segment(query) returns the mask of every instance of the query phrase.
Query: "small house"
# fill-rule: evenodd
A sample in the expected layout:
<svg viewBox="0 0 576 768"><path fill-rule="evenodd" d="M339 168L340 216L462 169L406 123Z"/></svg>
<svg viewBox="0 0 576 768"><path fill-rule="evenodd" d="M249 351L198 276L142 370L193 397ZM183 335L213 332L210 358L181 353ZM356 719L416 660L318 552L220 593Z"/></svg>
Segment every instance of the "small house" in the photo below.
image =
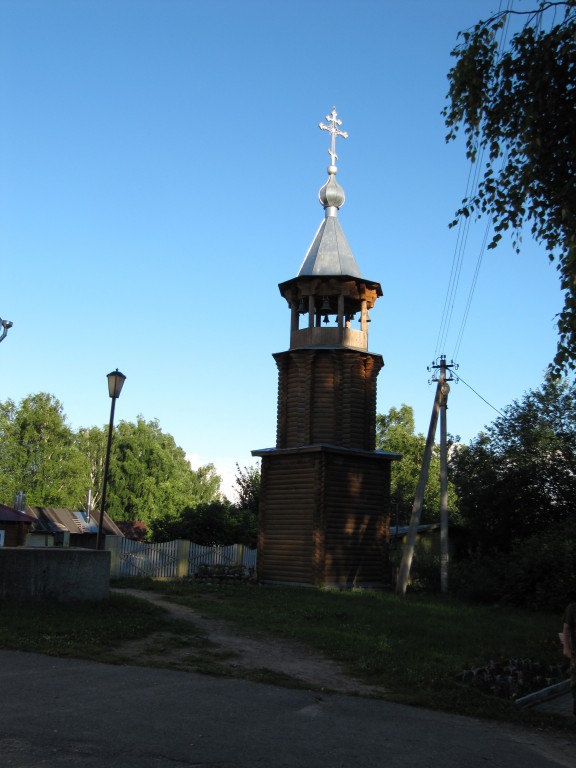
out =
<svg viewBox="0 0 576 768"><path fill-rule="evenodd" d="M41 530L53 536L53 545L87 548L91 549L96 547L99 519L99 511L93 511L89 517L84 511L59 508L35 507L26 506L26 513L36 521L37 525L36 537ZM103 534L123 537L123 533L105 512L103 523ZM27 546L46 546L34 541L34 537L30 537Z"/></svg>
<svg viewBox="0 0 576 768"><path fill-rule="evenodd" d="M31 531L37 524L37 519L33 516L20 512L12 507L0 503L0 546L12 547L23 546L26 544L26 540Z"/></svg>

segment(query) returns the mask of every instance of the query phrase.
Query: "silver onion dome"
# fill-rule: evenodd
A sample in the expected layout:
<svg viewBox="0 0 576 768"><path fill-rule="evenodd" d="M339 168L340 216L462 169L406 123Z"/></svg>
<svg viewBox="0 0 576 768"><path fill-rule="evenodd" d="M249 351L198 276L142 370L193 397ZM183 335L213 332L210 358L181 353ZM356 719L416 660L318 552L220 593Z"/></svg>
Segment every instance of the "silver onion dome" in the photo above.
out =
<svg viewBox="0 0 576 768"><path fill-rule="evenodd" d="M335 178L335 173L330 173L331 168L337 168L334 166L329 166L329 178L325 185L319 190L318 196L320 202L325 209L332 208L338 209L345 203L345 194L343 189L338 183Z"/></svg>

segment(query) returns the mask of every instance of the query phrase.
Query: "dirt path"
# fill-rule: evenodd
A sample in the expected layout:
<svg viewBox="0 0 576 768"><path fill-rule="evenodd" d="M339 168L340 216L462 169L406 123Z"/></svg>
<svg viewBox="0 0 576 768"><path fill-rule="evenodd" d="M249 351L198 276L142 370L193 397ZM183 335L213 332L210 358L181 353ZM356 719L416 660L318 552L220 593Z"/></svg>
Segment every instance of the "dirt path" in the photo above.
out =
<svg viewBox="0 0 576 768"><path fill-rule="evenodd" d="M386 693L384 689L354 680L345 674L337 664L321 657L306 646L258 635L246 635L222 621L204 618L191 608L168 601L156 593L131 589L113 591L149 601L165 608L173 618L191 623L191 635L183 640L181 636L163 632L135 641L128 642L116 650L120 658L133 658L137 653L140 663L209 672L219 674L275 681L299 684L320 690L351 694L382 697Z"/></svg>

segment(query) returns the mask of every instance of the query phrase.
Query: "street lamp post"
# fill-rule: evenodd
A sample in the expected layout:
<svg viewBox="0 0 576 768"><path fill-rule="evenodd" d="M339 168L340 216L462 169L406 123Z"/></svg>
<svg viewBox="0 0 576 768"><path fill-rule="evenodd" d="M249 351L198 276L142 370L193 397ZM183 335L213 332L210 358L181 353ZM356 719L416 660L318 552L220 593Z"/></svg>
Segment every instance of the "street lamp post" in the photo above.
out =
<svg viewBox="0 0 576 768"><path fill-rule="evenodd" d="M13 325L14 324L10 321L0 319L0 326L2 329L2 331L0 335L0 342L2 342L6 336L8 331Z"/></svg>
<svg viewBox="0 0 576 768"><path fill-rule="evenodd" d="M96 547L99 550L103 548L103 524L105 509L111 447L115 407L115 401L119 397L126 377L117 369L107 375L108 383L109 395L112 401L111 406L108 436L105 463L101 504Z"/></svg>

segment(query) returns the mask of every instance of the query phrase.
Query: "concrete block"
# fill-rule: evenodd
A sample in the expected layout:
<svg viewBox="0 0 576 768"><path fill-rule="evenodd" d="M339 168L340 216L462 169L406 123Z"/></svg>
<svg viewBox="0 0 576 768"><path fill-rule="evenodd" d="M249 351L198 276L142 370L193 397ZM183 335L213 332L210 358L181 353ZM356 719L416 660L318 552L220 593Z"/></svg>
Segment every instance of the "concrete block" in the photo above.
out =
<svg viewBox="0 0 576 768"><path fill-rule="evenodd" d="M60 601L96 601L108 598L110 590L110 552L75 548L47 548L5 547L0 549L0 599L11 600L39 600L50 599Z"/></svg>

